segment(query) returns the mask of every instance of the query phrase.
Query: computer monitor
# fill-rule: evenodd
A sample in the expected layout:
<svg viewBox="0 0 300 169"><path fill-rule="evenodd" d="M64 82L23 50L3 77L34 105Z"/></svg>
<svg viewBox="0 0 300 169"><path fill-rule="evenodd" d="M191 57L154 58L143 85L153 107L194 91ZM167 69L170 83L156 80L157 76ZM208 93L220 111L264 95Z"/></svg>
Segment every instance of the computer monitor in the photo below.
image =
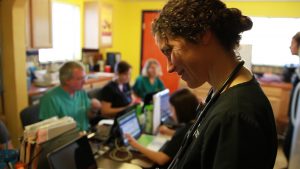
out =
<svg viewBox="0 0 300 169"><path fill-rule="evenodd" d="M169 89L166 89L157 93L153 96L153 102L154 106L153 115L153 125L152 129L155 130L152 132L155 132L161 123L162 122L164 121L171 115L169 101L169 96L170 92Z"/></svg>
<svg viewBox="0 0 300 169"><path fill-rule="evenodd" d="M97 169L97 164L92 153L92 151L86 136L79 138L53 151L48 154L48 161L50 165L51 169L72 169L70 168L79 169Z"/></svg>
<svg viewBox="0 0 300 169"><path fill-rule="evenodd" d="M125 146L129 145L128 144L128 140L126 139L124 134L129 134L136 139L138 139L142 133L142 132L136 113L136 106L133 106L123 115L117 118L117 121L119 128L121 136L122 139Z"/></svg>

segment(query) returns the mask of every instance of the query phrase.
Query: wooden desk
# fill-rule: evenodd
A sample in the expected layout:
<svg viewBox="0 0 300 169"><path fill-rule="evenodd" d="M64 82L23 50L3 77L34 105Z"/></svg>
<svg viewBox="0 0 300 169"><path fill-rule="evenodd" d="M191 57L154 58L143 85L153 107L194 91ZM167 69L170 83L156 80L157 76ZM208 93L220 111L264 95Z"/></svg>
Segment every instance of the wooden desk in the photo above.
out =
<svg viewBox="0 0 300 169"><path fill-rule="evenodd" d="M92 78L88 78L85 83L83 87L84 89L88 91L92 89L101 87L111 80L113 79L114 75L113 73L107 74L109 73L104 73L103 75L99 74L101 75L93 76ZM33 104L37 104L36 103L43 94L50 89L58 85L59 84L55 84L48 86L44 87L40 87L33 84L32 84L29 89L28 91L29 101L29 105ZM90 75L94 75L92 74L87 75L88 77L92 77Z"/></svg>
<svg viewBox="0 0 300 169"><path fill-rule="evenodd" d="M100 157L97 159L96 160L98 168L109 169L141 169L143 168L137 165L125 162L120 162L111 160L108 158L104 157Z"/></svg>

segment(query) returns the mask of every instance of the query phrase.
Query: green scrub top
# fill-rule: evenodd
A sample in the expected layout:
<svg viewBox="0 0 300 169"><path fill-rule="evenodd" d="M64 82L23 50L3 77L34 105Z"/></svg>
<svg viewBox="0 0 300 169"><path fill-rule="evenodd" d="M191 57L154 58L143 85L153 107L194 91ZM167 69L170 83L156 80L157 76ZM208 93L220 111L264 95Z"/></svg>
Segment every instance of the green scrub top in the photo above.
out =
<svg viewBox="0 0 300 169"><path fill-rule="evenodd" d="M89 98L84 90L76 91L72 97L69 93L68 93L60 86L59 86L50 90L41 98L40 103L40 109L39 118L42 120L55 116L61 117L68 116L72 117L77 123L77 127L81 130L88 130L89 126L89 122L88 119L87 114L90 109L91 103Z"/></svg>
<svg viewBox="0 0 300 169"><path fill-rule="evenodd" d="M157 92L162 90L165 89L164 85L161 80L157 77L156 76L155 80L153 84L151 84L149 78L145 76L139 76L136 80L135 85L134 83L133 89L136 95L144 99L147 94L150 93Z"/></svg>

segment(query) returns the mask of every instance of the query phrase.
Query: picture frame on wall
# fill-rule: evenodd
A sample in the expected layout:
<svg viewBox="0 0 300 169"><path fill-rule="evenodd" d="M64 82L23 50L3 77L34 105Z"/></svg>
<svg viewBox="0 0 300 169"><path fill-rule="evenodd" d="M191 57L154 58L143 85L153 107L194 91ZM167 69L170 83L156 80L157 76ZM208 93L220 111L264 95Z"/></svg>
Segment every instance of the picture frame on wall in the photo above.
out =
<svg viewBox="0 0 300 169"><path fill-rule="evenodd" d="M107 4L101 4L100 13L100 44L102 48L112 47L113 39L113 8L111 5Z"/></svg>

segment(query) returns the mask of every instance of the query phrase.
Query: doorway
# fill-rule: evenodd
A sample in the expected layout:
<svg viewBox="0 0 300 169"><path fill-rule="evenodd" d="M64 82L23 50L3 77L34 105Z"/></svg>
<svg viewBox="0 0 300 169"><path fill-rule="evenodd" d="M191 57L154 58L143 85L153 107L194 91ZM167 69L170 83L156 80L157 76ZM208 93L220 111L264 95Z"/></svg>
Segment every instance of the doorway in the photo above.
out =
<svg viewBox="0 0 300 169"><path fill-rule="evenodd" d="M142 68L146 60L152 58L156 59L161 65L163 75L160 77L164 84L166 88L170 89L171 93L178 89L179 85L179 76L175 73L168 73L167 70L167 60L158 47L156 46L154 38L151 31L151 25L153 20L158 16L159 12L160 11L143 11L142 14L142 29L141 58L141 66L140 70L142 70Z"/></svg>

